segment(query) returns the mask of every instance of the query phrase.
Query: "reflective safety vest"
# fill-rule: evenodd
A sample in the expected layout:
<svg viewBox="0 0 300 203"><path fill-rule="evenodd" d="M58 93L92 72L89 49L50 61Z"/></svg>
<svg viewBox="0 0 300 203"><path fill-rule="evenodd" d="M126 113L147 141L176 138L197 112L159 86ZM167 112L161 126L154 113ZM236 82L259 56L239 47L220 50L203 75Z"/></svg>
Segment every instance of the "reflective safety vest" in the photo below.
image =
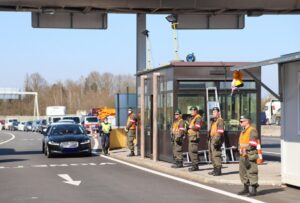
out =
<svg viewBox="0 0 300 203"><path fill-rule="evenodd" d="M178 135L180 132L180 130L184 131L185 130L184 126L179 127L181 126L178 125L182 122L184 125L183 120L182 118L179 119L173 122L172 129L172 134L174 135Z"/></svg>
<svg viewBox="0 0 300 203"><path fill-rule="evenodd" d="M200 125L196 127L200 128L199 129L198 131L197 131L194 130L190 128L188 131L188 135L191 136L198 134L197 133L200 129L202 127ZM195 126L195 123L198 118L202 118L201 117L198 113L190 122L190 125L192 125L192 128Z"/></svg>
<svg viewBox="0 0 300 203"><path fill-rule="evenodd" d="M220 122L222 122L222 119L220 118L219 117L216 121L212 122L211 128L210 131L210 136L215 136L220 134L224 134L224 128L218 128L219 121Z"/></svg>
<svg viewBox="0 0 300 203"><path fill-rule="evenodd" d="M256 130L254 128L250 126L251 127L249 127L245 130L241 132L239 139L239 148L240 154L241 156L245 156L247 155L247 151L246 151L249 146L253 146L256 147L257 145L257 140L250 140L250 135L252 130Z"/></svg>
<svg viewBox="0 0 300 203"><path fill-rule="evenodd" d="M102 132L106 134L109 134L111 128L111 124L108 123L104 124L106 123L101 123L102 128Z"/></svg>
<svg viewBox="0 0 300 203"><path fill-rule="evenodd" d="M131 128L130 126L129 130L135 130L136 128L136 121L135 116L133 113L129 115L127 121L127 126L131 123L132 123Z"/></svg>

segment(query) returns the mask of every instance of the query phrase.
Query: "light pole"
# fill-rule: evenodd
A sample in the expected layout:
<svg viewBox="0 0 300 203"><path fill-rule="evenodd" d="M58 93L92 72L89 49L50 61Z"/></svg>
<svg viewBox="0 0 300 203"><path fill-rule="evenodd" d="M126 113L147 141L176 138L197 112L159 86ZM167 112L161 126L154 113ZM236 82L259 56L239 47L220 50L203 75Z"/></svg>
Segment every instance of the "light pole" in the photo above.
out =
<svg viewBox="0 0 300 203"><path fill-rule="evenodd" d="M175 56L175 60L181 60L179 59L178 48L178 43L177 32L177 28L178 22L177 15L173 14L166 16L167 21L170 22L173 30L174 42L174 48Z"/></svg>

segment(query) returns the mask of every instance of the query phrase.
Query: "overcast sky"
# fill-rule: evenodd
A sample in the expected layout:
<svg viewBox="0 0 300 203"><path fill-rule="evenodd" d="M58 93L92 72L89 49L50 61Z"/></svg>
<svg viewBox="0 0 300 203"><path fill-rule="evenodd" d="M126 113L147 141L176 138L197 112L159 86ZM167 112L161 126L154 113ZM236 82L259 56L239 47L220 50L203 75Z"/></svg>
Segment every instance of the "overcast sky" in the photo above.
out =
<svg viewBox="0 0 300 203"><path fill-rule="evenodd" d="M101 72L107 72L127 74L134 74L136 69L135 15L114 14L109 15L108 30L85 30L35 29L31 28L31 15L27 13L20 13L0 12L0 19L0 87L22 88L25 75L38 71L48 82L52 83L56 81L68 79L79 79L80 76L85 75L94 70ZM279 16L247 17L245 29L241 30L185 30L179 31L179 53L181 59L185 59L186 55L193 52L198 61L258 61L280 56L284 54L300 51L300 16L286 16ZM154 66L167 63L174 58L173 45L173 34L169 24L163 15L149 15L147 19L147 28L150 32L152 60ZM263 81L277 91L276 69L267 67L263 71Z"/></svg>

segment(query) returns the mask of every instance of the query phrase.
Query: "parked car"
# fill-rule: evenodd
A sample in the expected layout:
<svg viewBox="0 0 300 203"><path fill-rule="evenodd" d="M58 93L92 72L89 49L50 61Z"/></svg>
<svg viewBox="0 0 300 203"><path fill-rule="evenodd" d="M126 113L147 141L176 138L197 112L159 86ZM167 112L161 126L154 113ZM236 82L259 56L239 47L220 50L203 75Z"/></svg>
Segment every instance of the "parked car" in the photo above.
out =
<svg viewBox="0 0 300 203"><path fill-rule="evenodd" d="M40 123L40 120L34 120L32 124L32 132L38 132L39 127Z"/></svg>
<svg viewBox="0 0 300 203"><path fill-rule="evenodd" d="M3 130L5 125L5 120L0 120L0 130Z"/></svg>
<svg viewBox="0 0 300 203"><path fill-rule="evenodd" d="M47 128L46 132L43 132L44 136L42 144L42 150L45 155L49 158L56 154L77 154L82 153L88 155L92 155L91 145L91 141L89 137L83 127L77 124L57 123L51 125Z"/></svg>
<svg viewBox="0 0 300 203"><path fill-rule="evenodd" d="M25 124L26 122L25 121L21 121L18 125L18 130L20 131L24 131Z"/></svg>
<svg viewBox="0 0 300 203"><path fill-rule="evenodd" d="M24 126L24 131L29 132L27 131L32 131L32 121L27 121Z"/></svg>
<svg viewBox="0 0 300 203"><path fill-rule="evenodd" d="M83 118L82 125L87 131L90 131L90 129L98 131L99 127L99 121L97 116L86 116Z"/></svg>
<svg viewBox="0 0 300 203"><path fill-rule="evenodd" d="M268 120L265 112L260 112L260 124L262 125L266 125Z"/></svg>
<svg viewBox="0 0 300 203"><path fill-rule="evenodd" d="M17 131L18 129L19 122L17 121L13 121L12 125L10 126L10 130L13 131Z"/></svg>
<svg viewBox="0 0 300 203"><path fill-rule="evenodd" d="M5 120L5 130L11 130L14 128L12 126L13 122L17 122L18 120L15 118L9 118Z"/></svg>
<svg viewBox="0 0 300 203"><path fill-rule="evenodd" d="M45 128L46 130L48 125L47 124L47 120L45 119L41 119L38 125L38 130L36 131L41 132L43 132Z"/></svg>

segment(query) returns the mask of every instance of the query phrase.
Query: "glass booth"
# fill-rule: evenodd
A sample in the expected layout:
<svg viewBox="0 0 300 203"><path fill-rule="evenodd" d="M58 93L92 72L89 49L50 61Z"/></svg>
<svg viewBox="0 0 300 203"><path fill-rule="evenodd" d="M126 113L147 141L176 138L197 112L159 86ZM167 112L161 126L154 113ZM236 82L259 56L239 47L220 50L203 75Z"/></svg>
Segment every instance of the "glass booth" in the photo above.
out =
<svg viewBox="0 0 300 203"><path fill-rule="evenodd" d="M232 74L229 70L230 67L247 63L192 62L194 63L184 62L174 62L166 66L137 73L138 81L138 108L141 113L141 91L144 91L145 98L144 99L145 104L144 115L145 155L152 158L153 148L153 103L157 102L157 126L158 160L171 161L173 160L170 138L170 130L174 117L173 115L176 109L180 109L185 120L189 115L189 110L191 106L197 106L201 111L203 119L207 123L206 111L207 107L206 88L216 86L220 103L221 115L225 122L225 141L226 147L238 146L238 138L240 133L239 118L242 115L251 115L253 125L260 131L259 121L260 103L260 96L261 92L260 87L253 79L244 73L244 87L240 88L238 92L231 96L231 88ZM201 131L201 140L199 146L199 150L207 150L207 125L203 124ZM159 73L157 80L157 100L153 102L153 73ZM260 67L251 69L251 73L255 75L259 80L261 76ZM147 76L144 83L145 85L142 90L140 80L142 75ZM187 138L183 149L187 153ZM140 136L140 129L137 136Z"/></svg>

